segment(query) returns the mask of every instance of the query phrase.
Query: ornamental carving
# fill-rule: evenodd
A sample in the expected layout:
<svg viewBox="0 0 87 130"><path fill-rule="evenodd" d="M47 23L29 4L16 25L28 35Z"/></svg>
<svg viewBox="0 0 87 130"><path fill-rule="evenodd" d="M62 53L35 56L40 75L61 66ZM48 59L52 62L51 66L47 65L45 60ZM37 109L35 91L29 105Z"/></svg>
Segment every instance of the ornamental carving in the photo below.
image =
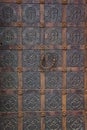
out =
<svg viewBox="0 0 87 130"><path fill-rule="evenodd" d="M73 50L68 50L67 53L67 65L73 67L80 67L84 65L84 51L82 50L75 49Z"/></svg>
<svg viewBox="0 0 87 130"><path fill-rule="evenodd" d="M41 42L40 29L41 28L24 28L23 31L23 44L26 45L26 44L29 45L34 45L42 43Z"/></svg>
<svg viewBox="0 0 87 130"><path fill-rule="evenodd" d="M38 72L33 72L29 71L27 72L23 72L23 86L25 90L25 88L30 89L39 89L40 87L40 73Z"/></svg>
<svg viewBox="0 0 87 130"><path fill-rule="evenodd" d="M0 23L3 24L10 24L12 22L17 22L18 18L18 14L17 13L18 7L15 5L9 4L5 5L7 4L0 4Z"/></svg>
<svg viewBox="0 0 87 130"><path fill-rule="evenodd" d="M23 21L25 24L32 25L38 25L40 22L40 14L39 10L40 10L39 4L26 4L28 5L24 5L22 6L23 10Z"/></svg>
<svg viewBox="0 0 87 130"><path fill-rule="evenodd" d="M61 28L46 28L45 31L45 44L57 44L55 45L60 44L61 44L62 40L61 42Z"/></svg>
<svg viewBox="0 0 87 130"><path fill-rule="evenodd" d="M4 72L0 73L0 84L1 84L0 88L2 89L6 89L7 88L8 89L13 88L13 89L18 87L18 76L16 72Z"/></svg>
<svg viewBox="0 0 87 130"><path fill-rule="evenodd" d="M78 130L85 130L84 119L85 118L81 115L76 116L72 115L68 115L67 118L67 130L75 130L73 129Z"/></svg>
<svg viewBox="0 0 87 130"><path fill-rule="evenodd" d="M17 100L17 95L1 95L0 98L0 111L3 112L16 112L18 109L18 100L17 102L18 98Z"/></svg>
<svg viewBox="0 0 87 130"><path fill-rule="evenodd" d="M0 67L9 67L7 66L11 67L9 66L14 67L18 66L17 65L18 60L17 51L13 51L7 50L3 51L5 50L2 51L1 49L0 54Z"/></svg>
<svg viewBox="0 0 87 130"><path fill-rule="evenodd" d="M39 129L40 130L41 128L41 120L39 116L24 116L23 129L30 130L38 130Z"/></svg>
<svg viewBox="0 0 87 130"><path fill-rule="evenodd" d="M53 23L60 22L61 22L62 16L62 9L61 5L57 4L51 5L47 4L49 5L45 5L45 21L46 23L50 23L53 22L51 23L55 22Z"/></svg>
<svg viewBox="0 0 87 130"><path fill-rule="evenodd" d="M45 77L46 75L46 88L53 89L62 89L62 72L46 72Z"/></svg>
<svg viewBox="0 0 87 130"><path fill-rule="evenodd" d="M18 121L16 113L14 116L12 113L12 116L0 116L0 129L3 130L17 130L18 128Z"/></svg>
<svg viewBox="0 0 87 130"><path fill-rule="evenodd" d="M78 24L85 21L85 6L81 4L77 5L78 4L74 5L76 4L69 4L67 7L67 22Z"/></svg>
<svg viewBox="0 0 87 130"><path fill-rule="evenodd" d="M83 72L67 72L67 88L69 89L73 88L76 89L83 89L84 87L84 76Z"/></svg>
<svg viewBox="0 0 87 130"><path fill-rule="evenodd" d="M56 130L62 130L62 119L60 114L58 117L50 116L46 116L45 120L46 118L46 129L49 130L53 130L51 129Z"/></svg>
<svg viewBox="0 0 87 130"><path fill-rule="evenodd" d="M19 29L18 28L10 27L0 27L0 41L1 41L3 45L9 45L10 43L10 45L14 44L18 44L20 42L18 37L19 35Z"/></svg>
<svg viewBox="0 0 87 130"><path fill-rule="evenodd" d="M38 50L32 51L34 50L27 50L25 51L24 49L23 54L23 65L24 67L28 67L34 70L37 70L38 69L40 64L39 65L40 59L40 51Z"/></svg>
<svg viewBox="0 0 87 130"><path fill-rule="evenodd" d="M70 110L83 110L84 108L84 96L81 94L68 94L67 97L67 109Z"/></svg>
<svg viewBox="0 0 87 130"><path fill-rule="evenodd" d="M45 100L46 102L46 111L56 111L61 110L62 105L61 96L61 92L46 92Z"/></svg>
<svg viewBox="0 0 87 130"><path fill-rule="evenodd" d="M73 45L81 45L85 43L84 34L83 28L68 28L67 31L67 40L68 44Z"/></svg>
<svg viewBox="0 0 87 130"><path fill-rule="evenodd" d="M40 109L40 93L38 92L32 92L26 93L26 91L23 95L23 110L26 111L30 111L28 110L32 111L30 110L35 111L39 111Z"/></svg>

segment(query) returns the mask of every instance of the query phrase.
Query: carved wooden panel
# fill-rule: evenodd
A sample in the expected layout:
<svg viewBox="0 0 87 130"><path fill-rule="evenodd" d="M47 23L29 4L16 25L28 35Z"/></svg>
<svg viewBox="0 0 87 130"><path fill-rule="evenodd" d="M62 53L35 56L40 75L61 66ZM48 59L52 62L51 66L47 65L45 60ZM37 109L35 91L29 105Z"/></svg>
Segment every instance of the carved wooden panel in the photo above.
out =
<svg viewBox="0 0 87 130"><path fill-rule="evenodd" d="M0 130L87 130L87 0L0 0Z"/></svg>

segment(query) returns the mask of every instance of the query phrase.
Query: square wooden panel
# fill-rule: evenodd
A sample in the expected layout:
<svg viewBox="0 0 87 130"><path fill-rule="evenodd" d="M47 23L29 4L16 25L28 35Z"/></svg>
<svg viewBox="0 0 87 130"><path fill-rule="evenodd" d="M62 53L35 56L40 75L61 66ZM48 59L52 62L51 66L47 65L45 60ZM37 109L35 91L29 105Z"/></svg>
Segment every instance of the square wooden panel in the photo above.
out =
<svg viewBox="0 0 87 130"><path fill-rule="evenodd" d="M67 75L67 80L66 78L67 81L67 85L66 83L67 89L84 89L84 72L82 71L75 72L73 71L68 71L66 77Z"/></svg>
<svg viewBox="0 0 87 130"><path fill-rule="evenodd" d="M14 92L9 92L9 94L7 94L5 93L0 95L0 112L17 112L18 110L18 96L16 91L16 93Z"/></svg>
<svg viewBox="0 0 87 130"><path fill-rule="evenodd" d="M0 27L0 42L2 43L2 47L4 45L16 45L20 44L20 28L10 27Z"/></svg>
<svg viewBox="0 0 87 130"><path fill-rule="evenodd" d="M63 75L61 71L56 72L54 71L49 72L49 71L45 73L45 78L46 76L45 80L46 79L45 83L46 89L62 89L62 85L63 79L62 81Z"/></svg>
<svg viewBox="0 0 87 130"><path fill-rule="evenodd" d="M23 96L23 111L40 111L40 106L41 108L40 104L41 106L40 101L40 91L36 90L30 90L32 91L26 90L28 91L24 91Z"/></svg>
<svg viewBox="0 0 87 130"><path fill-rule="evenodd" d="M14 25L18 22L20 21L20 10L19 5L15 4L11 4L13 3L9 4L11 3L7 4L1 3L0 6L0 25L4 25L4 26L8 25L6 26L10 25Z"/></svg>
<svg viewBox="0 0 87 130"><path fill-rule="evenodd" d="M18 87L18 76L17 72L1 72L0 75L0 89L17 89Z"/></svg>
<svg viewBox="0 0 87 130"><path fill-rule="evenodd" d="M46 111L58 111L62 109L62 98L61 91L53 90L46 90L45 100L46 104L45 102L46 108L45 107Z"/></svg>
<svg viewBox="0 0 87 130"><path fill-rule="evenodd" d="M32 46L40 45L41 43L41 29L38 27L24 27L22 30L23 42L22 40L23 44L23 45L27 45Z"/></svg>
<svg viewBox="0 0 87 130"><path fill-rule="evenodd" d="M66 128L69 130L70 129L71 130L76 129L80 129L85 130L84 118L83 114L79 113L78 114L70 113L68 114L67 115L67 124Z"/></svg>
<svg viewBox="0 0 87 130"><path fill-rule="evenodd" d="M65 109L69 110L73 110L72 111L74 110L76 111L80 110L84 110L84 104L85 100L84 102L84 96L83 91L79 90L80 91L74 92L70 91L72 92L68 91L66 98L66 104L67 108Z"/></svg>
<svg viewBox="0 0 87 130"><path fill-rule="evenodd" d="M51 112L48 116L48 113L45 118L45 128L46 130L55 129L62 130L62 117L61 113L57 114L56 112L56 115L52 115Z"/></svg>
<svg viewBox="0 0 87 130"><path fill-rule="evenodd" d="M78 24L81 25L81 23L85 22L86 18L86 16L85 18L86 14L85 9L87 7L83 4L68 4L67 7L67 23L69 23L73 25L75 24L78 25Z"/></svg>
<svg viewBox="0 0 87 130"><path fill-rule="evenodd" d="M36 72L28 71L27 72L23 72L23 89L40 89L41 84L40 83L40 72L34 71Z"/></svg>
<svg viewBox="0 0 87 130"><path fill-rule="evenodd" d="M12 51L8 50L0 50L0 67L17 67L18 65L18 54L17 56L18 52L15 50Z"/></svg>
<svg viewBox="0 0 87 130"><path fill-rule="evenodd" d="M1 130L6 129L8 129L11 130L9 129L13 130L11 129L17 130L18 128L18 121L17 114L12 114L10 115L3 115L1 116L0 114L0 129L3 129Z"/></svg>
<svg viewBox="0 0 87 130"><path fill-rule="evenodd" d="M83 67L84 65L84 58L85 54L84 56L84 50L76 49L69 49L71 50L67 50L67 66L70 67Z"/></svg>
<svg viewBox="0 0 87 130"><path fill-rule="evenodd" d="M49 24L54 25L55 25L61 22L62 22L62 8L61 4L45 4L45 15L44 13L45 17L44 15L45 19L45 24L47 25L51 25Z"/></svg>
<svg viewBox="0 0 87 130"><path fill-rule="evenodd" d="M38 4L23 4L22 7L22 15L23 13L22 18L22 22L23 20L24 25L31 26L39 26L40 24L40 5Z"/></svg>
<svg viewBox="0 0 87 130"><path fill-rule="evenodd" d="M45 35L44 33L45 37L44 35L45 38L44 39L44 44L47 45L62 45L62 28L60 27L48 27L50 28L46 27L44 30Z"/></svg>
<svg viewBox="0 0 87 130"><path fill-rule="evenodd" d="M72 27L68 27L67 30L67 44L70 45L75 46L84 45L86 42L85 32L85 28L81 27L76 28Z"/></svg>
<svg viewBox="0 0 87 130"><path fill-rule="evenodd" d="M30 129L29 130L35 129L36 130L41 129L41 119L40 114L36 113L26 113L25 115L24 113L23 124L23 130L28 129L26 130Z"/></svg>
<svg viewBox="0 0 87 130"><path fill-rule="evenodd" d="M26 67L31 69L32 70L38 70L39 69L40 61L40 51L38 50L32 51L34 50L23 50L23 55L22 53L23 57L23 67Z"/></svg>

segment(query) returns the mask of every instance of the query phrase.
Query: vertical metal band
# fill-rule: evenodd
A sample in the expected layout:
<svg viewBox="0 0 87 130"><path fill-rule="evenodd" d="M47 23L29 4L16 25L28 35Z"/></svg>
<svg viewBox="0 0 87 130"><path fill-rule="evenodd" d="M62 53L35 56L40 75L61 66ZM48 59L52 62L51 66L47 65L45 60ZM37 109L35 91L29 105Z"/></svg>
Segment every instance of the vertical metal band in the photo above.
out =
<svg viewBox="0 0 87 130"><path fill-rule="evenodd" d="M41 102L41 113L42 111L41 115L42 115L42 114L45 110L45 73L42 69L40 72L40 81L41 85L40 88ZM44 38L43 33L44 35L43 30L44 32L43 28L45 27L44 20L44 0L40 0L40 20L41 34L41 42L42 46L41 47L41 52L40 50L41 54L40 52L41 56L42 56L44 52L44 49L43 44ZM45 130L45 125L44 116L41 116L41 126L41 130ZM41 68L40 67L40 69L41 69Z"/></svg>
<svg viewBox="0 0 87 130"><path fill-rule="evenodd" d="M84 92L85 105L85 115L84 113L85 121L85 130L87 129L87 37L86 39L87 35L87 27L85 27L85 36L86 40L85 47L84 53L85 51L85 65L84 69L85 67L84 72L84 79L85 77L84 84L84 90L85 94Z"/></svg>
<svg viewBox="0 0 87 130"><path fill-rule="evenodd" d="M45 25L44 18L44 4L40 4L40 26L42 29Z"/></svg>
<svg viewBox="0 0 87 130"><path fill-rule="evenodd" d="M61 26L63 27L62 30L62 40L63 50L62 54L63 52L63 63L62 67L63 75L63 80L62 93L62 126L63 128L61 129L66 130L66 26ZM66 23L66 5L63 5L63 11L62 24L65 23Z"/></svg>
<svg viewBox="0 0 87 130"><path fill-rule="evenodd" d="M22 26L20 26L20 43L21 43L18 47L17 50L18 48L18 69L17 67L18 75L18 79L19 83L18 90L18 130L23 130L23 116L22 105L23 107L22 100L23 100L22 97L23 93L22 86L22 70L23 72L22 66ZM22 20L22 15L21 4L20 7L20 17Z"/></svg>

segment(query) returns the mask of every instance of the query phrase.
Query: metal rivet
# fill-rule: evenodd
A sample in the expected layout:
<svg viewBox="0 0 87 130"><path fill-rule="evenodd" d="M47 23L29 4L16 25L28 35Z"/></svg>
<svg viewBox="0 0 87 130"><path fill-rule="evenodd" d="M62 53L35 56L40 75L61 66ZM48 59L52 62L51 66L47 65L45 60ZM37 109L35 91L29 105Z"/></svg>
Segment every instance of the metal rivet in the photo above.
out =
<svg viewBox="0 0 87 130"><path fill-rule="evenodd" d="M17 70L17 72L21 73L23 69L22 67L18 67Z"/></svg>

